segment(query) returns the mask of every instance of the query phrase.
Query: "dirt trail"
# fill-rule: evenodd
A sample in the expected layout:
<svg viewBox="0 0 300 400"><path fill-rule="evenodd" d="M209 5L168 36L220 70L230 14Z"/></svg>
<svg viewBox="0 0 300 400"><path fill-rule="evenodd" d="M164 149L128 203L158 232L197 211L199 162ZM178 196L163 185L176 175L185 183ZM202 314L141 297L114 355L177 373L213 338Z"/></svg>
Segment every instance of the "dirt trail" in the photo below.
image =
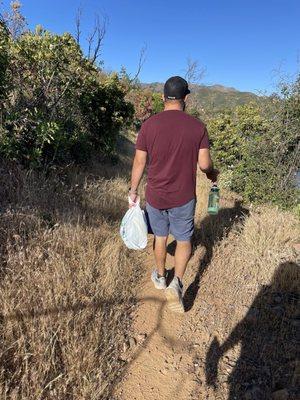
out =
<svg viewBox="0 0 300 400"><path fill-rule="evenodd" d="M242 206L239 197L224 191L221 198L221 208L217 217L206 216L206 206L208 190L207 184L200 179L198 183L198 196L193 254L184 277L184 291L185 315L169 312L163 292L155 289L150 279L153 262L151 243L145 252L141 253L144 279L140 287L132 335L129 339L130 345L119 357L124 360L125 374L115 390L112 400L200 400L273 399L293 400L300 398L298 388L300 384L299 361L295 358L297 346L296 333L299 316L297 304L300 278L299 255L295 248L299 235L299 227L295 217L272 208L265 208L251 212ZM167 268L174 268L174 245L168 245Z"/></svg>
<svg viewBox="0 0 300 400"><path fill-rule="evenodd" d="M163 291L156 290L150 279L150 275L153 265L151 250L149 245L145 259L145 278L140 290L139 305L134 326L135 337L138 343L130 351L126 375L116 391L117 398L124 400L139 400L176 399L181 400L189 398L195 384L192 372L193 361L190 352L190 347L181 337L182 326L185 322L186 316L172 313L168 309ZM167 264L173 266L171 256L168 255Z"/></svg>
<svg viewBox="0 0 300 400"><path fill-rule="evenodd" d="M196 212L196 240L194 253L190 261L184 278L185 304L189 308L185 314L175 314L168 309L164 292L155 289L150 279L150 275L153 268L152 239L150 242L146 252L142 254L142 262L144 266L144 279L140 287L138 298L138 303L133 330L133 336L137 341L122 356L127 365L126 372L121 382L115 390L114 396L119 400L200 400L199 384L202 387L203 375L203 368L199 379L199 342L204 353L211 337L204 325L194 326L194 314L190 312L198 290L198 286L195 280L201 269L201 276L210 262L215 239L208 238L209 246L199 239L203 234L209 237L211 226L206 217L206 207L208 191L208 186L205 180L199 178L197 187L198 197ZM168 270L174 267L174 243L170 236L166 266ZM235 199L231 198L227 201L223 202L223 206L233 207ZM206 390L207 396L202 398L215 399L214 392L210 397ZM204 265L198 263L205 260ZM201 297L201 302L206 300Z"/></svg>
<svg viewBox="0 0 300 400"><path fill-rule="evenodd" d="M164 292L155 289L150 279L150 275L154 264L152 249L152 240L149 240L149 245L145 252L141 253L144 279L140 284L138 296L138 306L134 318L133 334L131 340L131 344L129 349L124 348L124 352L120 357L126 364L126 372L122 380L115 390L113 399L124 400L169 400L173 399L184 400L191 398L188 394L192 392L195 385L193 371L193 359L191 347L182 336L182 327L186 324L187 314L174 314L168 309ZM191 267L186 277L187 284L193 279L196 270ZM173 256L167 254L167 268L173 268L174 264ZM202 194L201 198L207 200L207 193L203 194L203 188L201 188ZM132 152L132 146L130 142L127 151ZM203 205L199 200L198 207L203 209ZM124 142L122 148L124 152Z"/></svg>

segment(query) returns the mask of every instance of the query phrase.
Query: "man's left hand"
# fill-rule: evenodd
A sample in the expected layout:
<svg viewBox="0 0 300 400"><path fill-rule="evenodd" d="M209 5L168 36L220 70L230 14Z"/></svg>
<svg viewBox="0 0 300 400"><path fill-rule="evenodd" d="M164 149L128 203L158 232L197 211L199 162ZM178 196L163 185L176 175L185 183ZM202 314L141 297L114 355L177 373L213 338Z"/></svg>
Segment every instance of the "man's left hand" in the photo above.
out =
<svg viewBox="0 0 300 400"><path fill-rule="evenodd" d="M213 183L217 183L218 175L219 175L219 171L217 169L213 168L210 172L206 173L207 178Z"/></svg>

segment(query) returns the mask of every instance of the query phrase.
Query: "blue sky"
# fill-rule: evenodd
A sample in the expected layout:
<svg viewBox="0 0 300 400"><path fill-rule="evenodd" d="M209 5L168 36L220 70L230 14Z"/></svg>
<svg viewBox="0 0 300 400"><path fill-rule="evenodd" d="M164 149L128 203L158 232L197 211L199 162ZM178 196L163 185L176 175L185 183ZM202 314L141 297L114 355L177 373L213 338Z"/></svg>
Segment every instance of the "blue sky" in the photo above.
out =
<svg viewBox="0 0 300 400"><path fill-rule="evenodd" d="M249 91L272 91L279 72L290 75L299 72L300 48L300 0L294 0L206 0L172 1L154 0L148 1L136 0L23 0L23 14L27 17L30 28L40 23L45 28L58 33L67 31L74 32L74 19L77 8L81 5L83 12L82 20L84 37L93 23L95 13L108 15L109 23L102 52L105 67L109 70L119 70L123 64L130 73L134 74L138 61L140 49L147 44L147 56L140 78L143 82L163 81L172 75L183 74L187 57L197 60L208 69L202 83L211 84L217 83ZM10 1L4 0L3 5L7 5Z"/></svg>

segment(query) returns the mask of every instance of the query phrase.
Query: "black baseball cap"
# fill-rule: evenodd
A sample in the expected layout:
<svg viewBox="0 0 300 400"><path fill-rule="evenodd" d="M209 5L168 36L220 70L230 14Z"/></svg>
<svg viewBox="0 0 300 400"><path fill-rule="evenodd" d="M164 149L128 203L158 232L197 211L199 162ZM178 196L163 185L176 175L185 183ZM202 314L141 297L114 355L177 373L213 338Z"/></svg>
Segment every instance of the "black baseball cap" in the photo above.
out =
<svg viewBox="0 0 300 400"><path fill-rule="evenodd" d="M188 87L188 84L186 80L179 76L175 76L170 78L165 82L164 89L164 96L166 99L175 100L184 99L185 96L190 93L190 91Z"/></svg>

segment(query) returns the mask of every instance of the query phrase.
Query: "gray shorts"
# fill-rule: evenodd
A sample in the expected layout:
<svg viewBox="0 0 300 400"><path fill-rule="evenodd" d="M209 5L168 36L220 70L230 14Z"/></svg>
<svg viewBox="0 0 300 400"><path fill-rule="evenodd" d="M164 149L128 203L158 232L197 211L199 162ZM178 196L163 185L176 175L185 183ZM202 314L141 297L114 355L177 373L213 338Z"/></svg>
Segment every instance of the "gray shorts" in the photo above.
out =
<svg viewBox="0 0 300 400"><path fill-rule="evenodd" d="M185 204L181 206L167 209L160 210L153 207L148 203L146 205L146 209L148 216L148 220L152 231L155 236L159 236L163 237L168 236L170 232L176 240L181 241L189 241L193 235L194 229L194 219L195 211L196 199L192 199L192 200Z"/></svg>

